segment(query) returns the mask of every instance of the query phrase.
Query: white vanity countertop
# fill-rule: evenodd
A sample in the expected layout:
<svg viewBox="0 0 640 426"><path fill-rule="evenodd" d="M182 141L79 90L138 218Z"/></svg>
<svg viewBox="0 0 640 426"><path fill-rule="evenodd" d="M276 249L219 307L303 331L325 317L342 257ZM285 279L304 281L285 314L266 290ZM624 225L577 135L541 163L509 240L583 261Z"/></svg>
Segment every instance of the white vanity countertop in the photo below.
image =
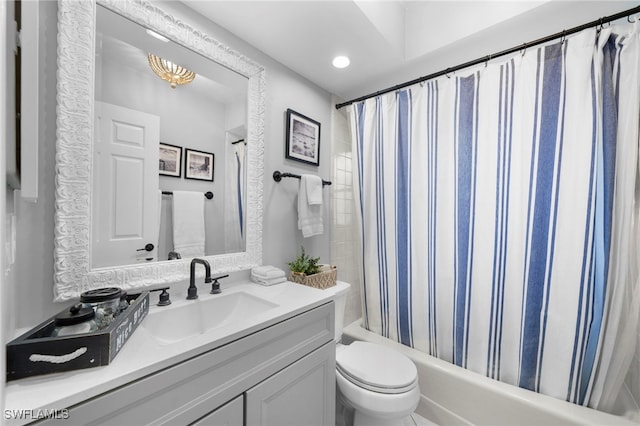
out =
<svg viewBox="0 0 640 426"><path fill-rule="evenodd" d="M203 302L209 299L237 292L245 292L275 303L277 306L241 321L229 323L173 344L161 344L145 327L146 322L152 320L149 315L143 320L111 364L105 366L39 376L8 382L5 391L5 410L44 410L63 409L132 381L153 373L197 355L226 344L300 313L323 304L332 299L332 292L317 289L289 282L269 286L262 286L251 283L222 284L222 295L208 295L208 287L199 286L200 299L193 301L184 300L181 295L172 295L172 305L165 307L156 306L158 293L151 293L149 314L185 304Z"/></svg>

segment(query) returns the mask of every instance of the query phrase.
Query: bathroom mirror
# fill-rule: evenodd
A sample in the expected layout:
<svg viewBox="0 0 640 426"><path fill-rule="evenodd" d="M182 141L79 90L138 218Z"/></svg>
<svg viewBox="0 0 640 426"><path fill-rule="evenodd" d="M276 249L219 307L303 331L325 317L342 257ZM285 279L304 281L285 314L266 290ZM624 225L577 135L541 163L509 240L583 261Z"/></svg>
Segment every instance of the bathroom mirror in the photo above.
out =
<svg viewBox="0 0 640 426"><path fill-rule="evenodd" d="M245 161L245 142L247 91L247 78L98 4L96 11L95 108L92 222L92 268L99 268L192 257L244 251ZM185 78L174 83L162 79L174 64L180 64ZM205 160L201 167L186 167L195 160ZM173 196L174 191L188 191L186 195Z"/></svg>
<svg viewBox="0 0 640 426"><path fill-rule="evenodd" d="M205 154L214 154L214 180L198 179L187 183L184 158L180 178L155 175L159 183L151 198L162 211L163 198L159 191L185 190L204 193L210 189L222 200L225 192L223 174L226 147L239 138L245 141L245 207L242 217L244 246L209 250L205 257L216 272L228 272L250 268L261 263L262 245L262 198L264 107L264 69L258 64L150 3L142 1L103 0L93 1L60 0L58 6L58 104L56 158L56 186L54 292L56 301L74 298L84 291L105 286L117 286L126 290L174 282L188 278L190 259L164 260L165 253L158 252L155 256L128 261L102 262L95 243L103 226L97 223L102 218L105 192L113 192L99 186L104 177L98 158L105 157L99 129L103 121L104 104L122 104L106 93L103 62L116 45L129 44L124 38L124 26L117 39L99 27L105 19L125 18L198 55L186 60L205 84L207 72L222 76L221 69L229 73L224 84L217 81L206 86L219 100L229 93L246 95L246 108L236 108L235 120L221 119L215 135L207 135L204 139L217 139L221 147L208 149L197 144L193 135L188 141L164 140L161 131L160 142L183 148L181 156L187 155L186 148ZM181 53L170 53L167 47L159 47L158 53L182 60ZM138 101L126 107L137 111L147 109ZM181 132L164 132L180 140ZM123 128L122 134L136 134L129 128ZM104 17L98 10L103 7L109 11ZM161 220L162 212L155 218L151 217L150 222ZM137 49L150 49L145 44ZM153 160L157 166L158 153ZM178 86L175 91L188 88Z"/></svg>

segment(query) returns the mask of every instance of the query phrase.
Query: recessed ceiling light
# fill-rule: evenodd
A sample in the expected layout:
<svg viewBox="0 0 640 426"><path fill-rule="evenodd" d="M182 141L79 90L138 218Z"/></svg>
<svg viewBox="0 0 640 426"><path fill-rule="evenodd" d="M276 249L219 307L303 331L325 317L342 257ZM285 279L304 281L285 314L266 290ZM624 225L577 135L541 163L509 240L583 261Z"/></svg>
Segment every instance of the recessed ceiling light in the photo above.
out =
<svg viewBox="0 0 640 426"><path fill-rule="evenodd" d="M346 56L337 56L333 59L332 63L334 67L339 68L344 68L348 67L350 63L350 59Z"/></svg>
<svg viewBox="0 0 640 426"><path fill-rule="evenodd" d="M164 42L169 42L169 39L149 29L146 29L146 33L151 36L155 38Z"/></svg>

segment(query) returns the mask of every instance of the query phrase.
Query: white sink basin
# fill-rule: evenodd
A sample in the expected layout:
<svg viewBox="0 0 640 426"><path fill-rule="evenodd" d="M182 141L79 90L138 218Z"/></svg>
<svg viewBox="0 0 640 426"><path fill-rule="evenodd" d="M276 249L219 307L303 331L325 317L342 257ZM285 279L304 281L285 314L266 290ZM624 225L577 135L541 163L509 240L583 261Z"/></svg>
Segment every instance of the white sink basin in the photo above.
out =
<svg viewBox="0 0 640 426"><path fill-rule="evenodd" d="M166 307L154 308L148 315L141 326L147 330L162 345L175 343L196 335L202 334L214 329L233 323L241 322L278 306L274 303L243 291L233 293L211 296L202 299L178 301Z"/></svg>

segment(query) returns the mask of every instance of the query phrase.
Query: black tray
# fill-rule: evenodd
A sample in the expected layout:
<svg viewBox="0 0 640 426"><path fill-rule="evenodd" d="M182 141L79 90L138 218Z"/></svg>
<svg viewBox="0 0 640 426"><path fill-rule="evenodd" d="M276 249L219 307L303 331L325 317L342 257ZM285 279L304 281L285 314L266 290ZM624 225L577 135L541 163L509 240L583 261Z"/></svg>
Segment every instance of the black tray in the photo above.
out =
<svg viewBox="0 0 640 426"><path fill-rule="evenodd" d="M32 376L108 365L115 357L140 323L147 315L149 308L149 292L145 291L139 294L127 295L127 301L135 300L127 309L121 312L107 328L93 332L66 336L50 337L51 333L55 327L55 315L12 341L6 345L7 365L6 381L14 380Z"/></svg>

